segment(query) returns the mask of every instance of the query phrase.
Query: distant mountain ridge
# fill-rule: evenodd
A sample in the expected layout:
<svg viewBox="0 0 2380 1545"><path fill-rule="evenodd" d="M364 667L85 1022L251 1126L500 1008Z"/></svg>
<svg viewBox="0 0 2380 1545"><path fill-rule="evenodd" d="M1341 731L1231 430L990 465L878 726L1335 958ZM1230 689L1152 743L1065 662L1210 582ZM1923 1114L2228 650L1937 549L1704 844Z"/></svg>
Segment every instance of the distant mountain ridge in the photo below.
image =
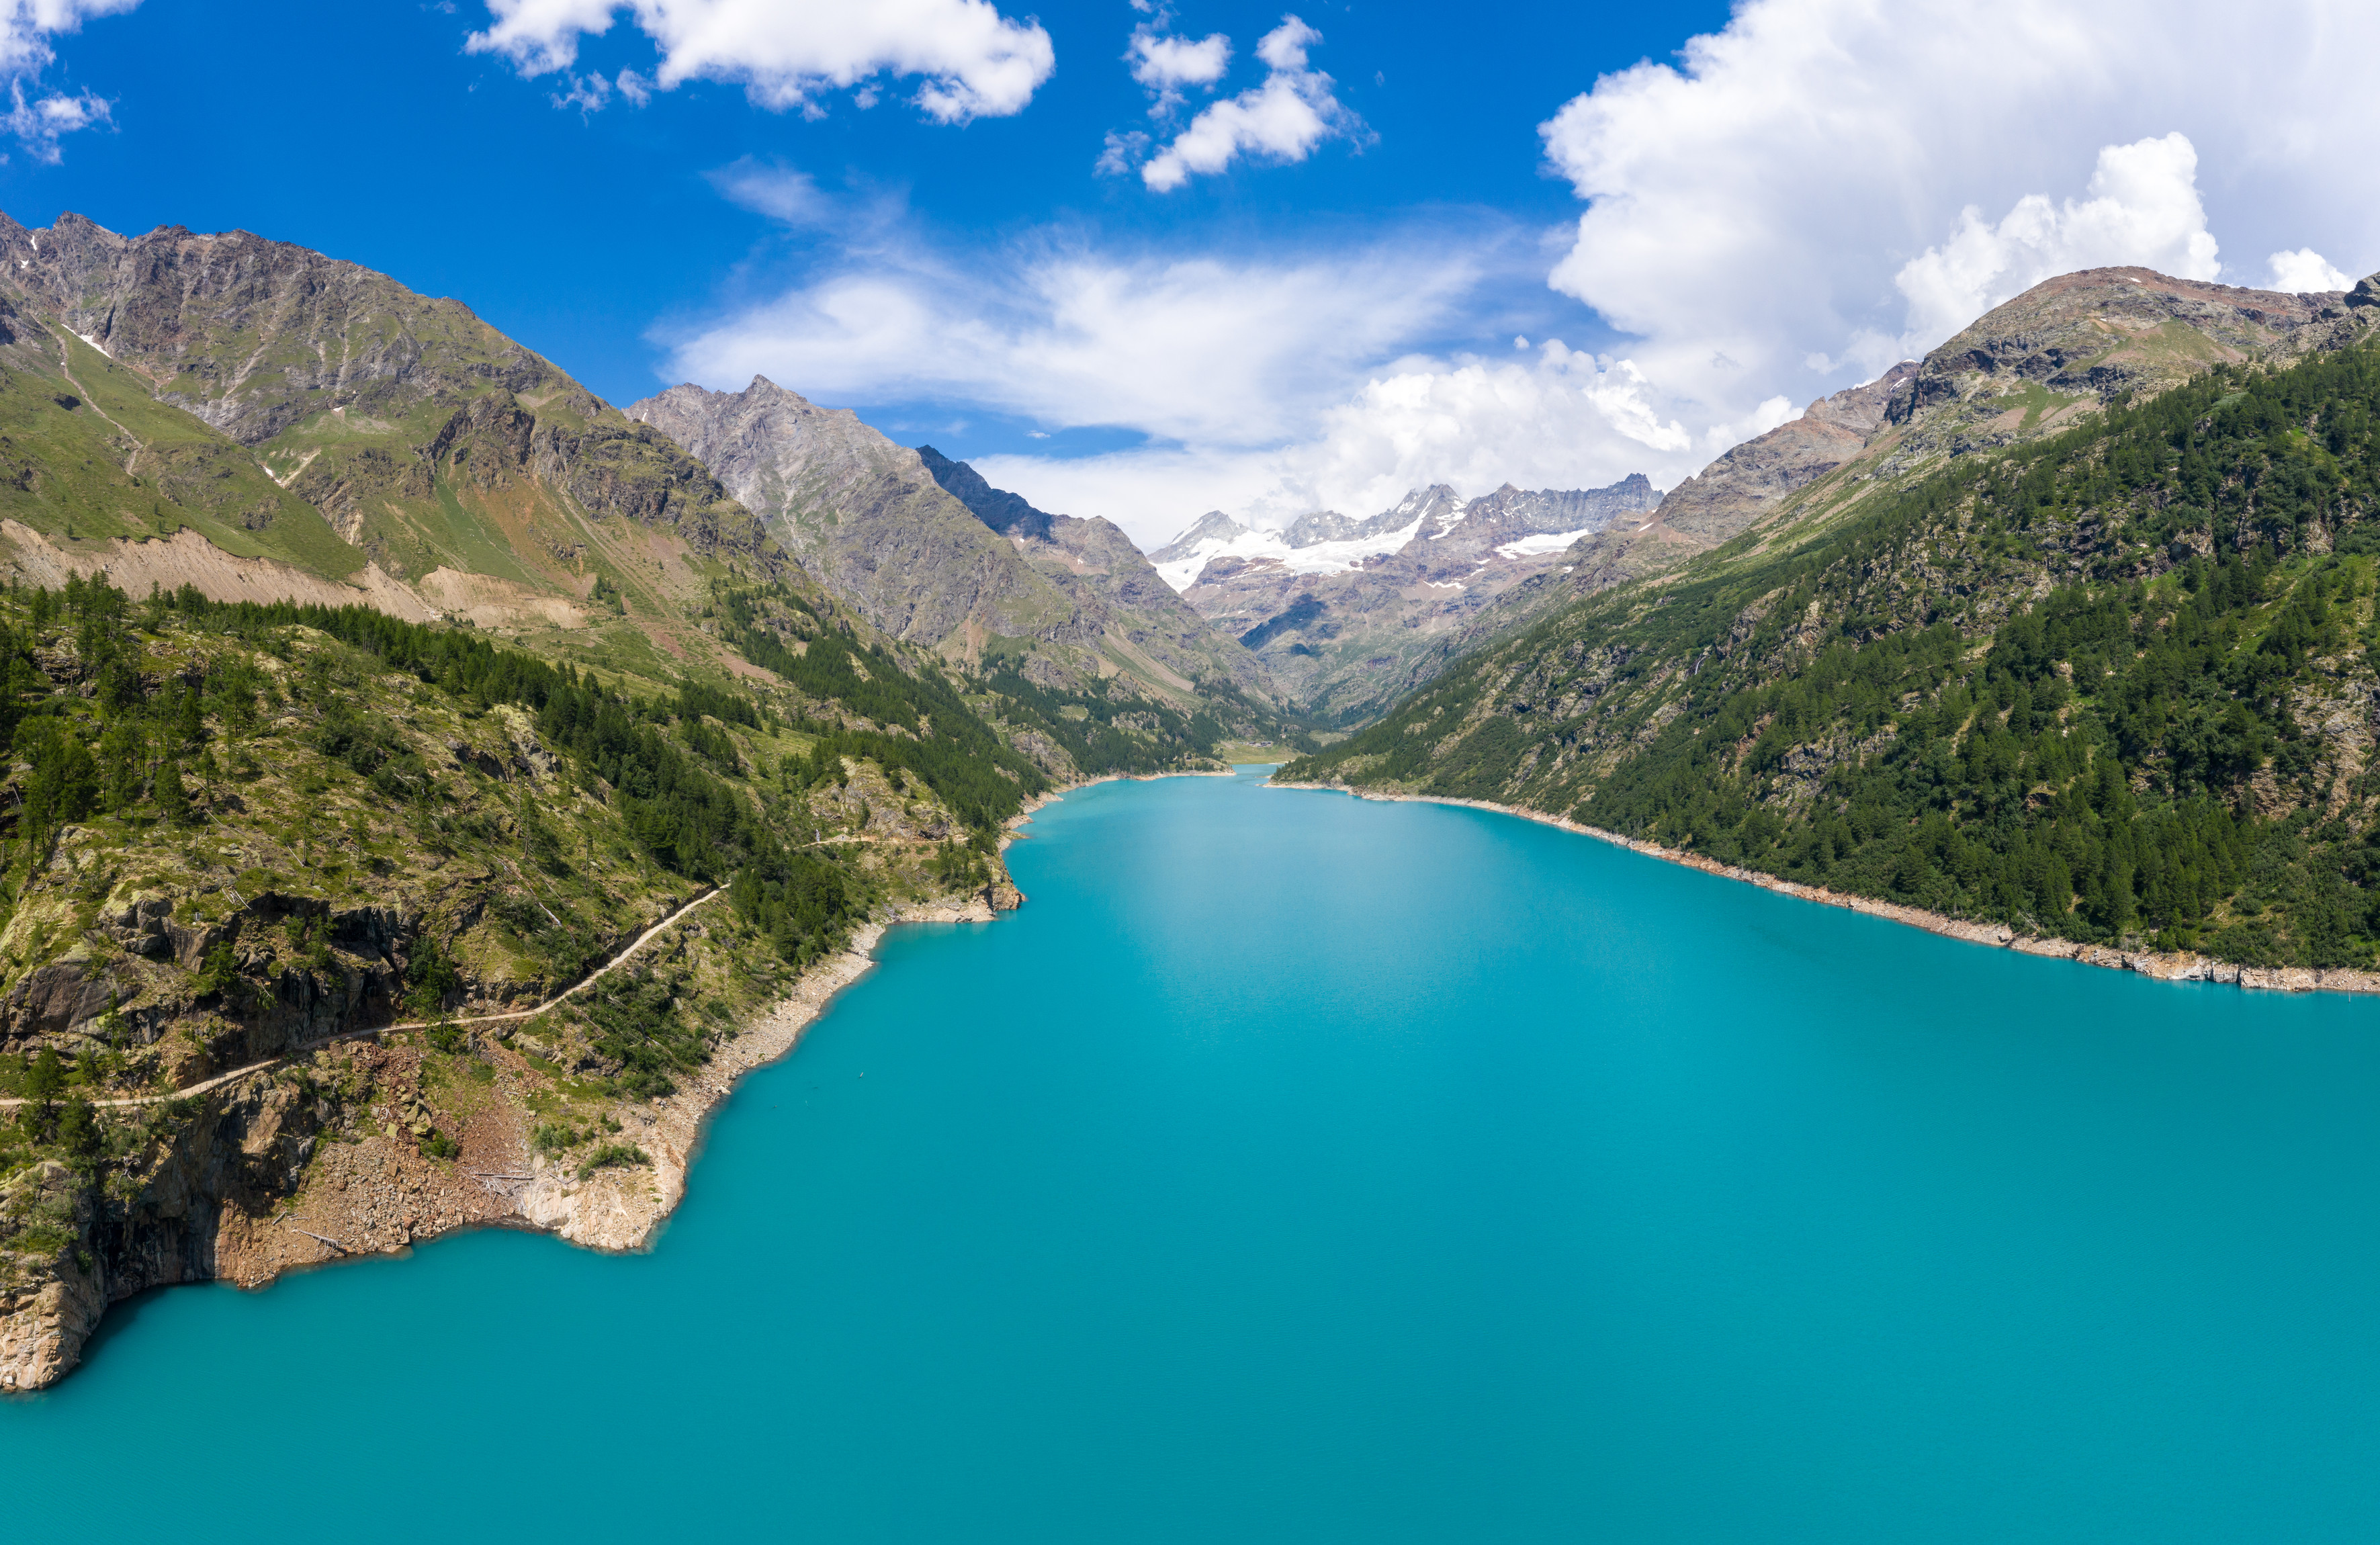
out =
<svg viewBox="0 0 2380 1545"><path fill-rule="evenodd" d="M1641 472L1597 490L1525 491L1509 485L1467 502L1447 484L1414 490L1395 505L1360 522L1334 510L1303 515L1284 531L1255 530L1213 511L1150 556L1159 572L1203 615L1246 644L1306 710L1330 723L1354 723L1427 675L1428 662L1445 657L1436 645L1512 586L1569 562L1565 549L1620 520L1650 513L1661 496Z"/></svg>

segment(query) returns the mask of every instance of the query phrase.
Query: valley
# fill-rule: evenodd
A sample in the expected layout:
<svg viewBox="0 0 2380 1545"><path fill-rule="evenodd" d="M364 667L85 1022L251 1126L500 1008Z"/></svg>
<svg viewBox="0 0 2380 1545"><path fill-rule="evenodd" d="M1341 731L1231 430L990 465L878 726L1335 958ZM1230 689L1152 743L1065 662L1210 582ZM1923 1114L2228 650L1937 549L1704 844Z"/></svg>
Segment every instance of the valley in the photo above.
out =
<svg viewBox="0 0 2380 1545"><path fill-rule="evenodd" d="M1047 512L958 461L758 377L735 393L683 383L617 410L463 308L303 248L167 227L128 239L73 216L0 230L0 712L10 748L0 825L0 1388L45 1388L70 1369L111 1304L167 1283L241 1282L489 1223L540 1229L603 1249L640 1248L680 1199L706 1118L743 1073L783 1053L898 922L987 920L1021 904L1002 851L1022 817L1066 788L1287 759L1279 782L1517 809L1717 871L2020 948L2216 980L2364 988L2380 955L2372 703L2380 700L2374 292L2274 296L2114 269L2064 276L2017 298L1937 348L1731 449L1664 494L1640 473L1595 490L1422 488L1365 519L1318 510L1276 532L1213 513L1146 554L1112 521Z"/></svg>

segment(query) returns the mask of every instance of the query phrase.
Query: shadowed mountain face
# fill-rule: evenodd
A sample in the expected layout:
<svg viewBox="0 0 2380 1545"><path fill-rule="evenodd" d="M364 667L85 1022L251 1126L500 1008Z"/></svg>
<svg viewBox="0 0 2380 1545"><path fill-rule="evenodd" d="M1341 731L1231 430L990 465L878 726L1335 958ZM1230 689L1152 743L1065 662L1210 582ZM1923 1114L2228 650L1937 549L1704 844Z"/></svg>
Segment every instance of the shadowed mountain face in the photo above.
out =
<svg viewBox="0 0 2380 1545"><path fill-rule="evenodd" d="M1048 542L1051 540L1054 517L1032 505L1020 495L992 487L967 463L951 460L929 445L917 448L920 459L938 482L995 532Z"/></svg>
<svg viewBox="0 0 2380 1545"><path fill-rule="evenodd" d="M989 527L1008 538L1017 554L1087 610L1099 614L1137 650L1190 680L1226 681L1253 700L1272 704L1280 696L1268 673L1247 646L1215 628L1178 595L1121 529L1103 517L1083 518L1045 513L1013 493L993 488L968 464L950 460L929 445L917 453L933 478Z"/></svg>
<svg viewBox="0 0 2380 1545"><path fill-rule="evenodd" d="M630 407L629 417L664 431L709 466L730 491L771 519L780 538L808 571L887 631L989 672L1014 666L1028 681L1058 692L1107 695L1111 680L1184 713L1208 712L1236 733L1271 737L1281 730L1271 686L1252 655L1180 605L1122 532L1109 523L1052 516L988 484L965 465L893 444L846 410L823 409L760 377L731 395L683 384Z"/></svg>
<svg viewBox="0 0 2380 1545"><path fill-rule="evenodd" d="M1660 496L1641 473L1597 490L1525 491L1508 486L1467 503L1444 484L1414 491L1396 505L1361 521L1330 510L1304 516L1283 532L1252 531L1215 511L1151 556L1160 572L1201 614L1245 643L1309 712L1330 723L1357 722L1427 675L1444 654L1442 643L1511 587L1574 561L1567 551L1587 534L1649 514Z"/></svg>

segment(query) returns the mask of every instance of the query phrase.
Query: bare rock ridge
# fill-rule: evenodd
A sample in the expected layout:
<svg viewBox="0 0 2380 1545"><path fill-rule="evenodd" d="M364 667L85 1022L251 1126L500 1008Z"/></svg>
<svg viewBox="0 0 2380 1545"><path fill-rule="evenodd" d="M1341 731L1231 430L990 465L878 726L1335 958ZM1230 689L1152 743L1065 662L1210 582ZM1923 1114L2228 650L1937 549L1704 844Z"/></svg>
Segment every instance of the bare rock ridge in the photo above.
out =
<svg viewBox="0 0 2380 1545"><path fill-rule="evenodd" d="M1227 542L1245 533L1247 529L1220 510L1208 511L1171 542L1149 553L1148 557L1153 564L1175 562L1192 556L1197 550L1198 544L1210 539Z"/></svg>
<svg viewBox="0 0 2380 1545"><path fill-rule="evenodd" d="M1896 391L1920 371L1915 361L1903 361L1876 380L1812 402L1801 416L1729 450L1697 475L1684 481L1662 501L1654 517L1672 531L1682 532L1712 545L1726 539L1775 502L1856 456L1883 420Z"/></svg>
<svg viewBox="0 0 2380 1545"><path fill-rule="evenodd" d="M1015 493L994 488L968 464L944 456L931 446L919 446L919 456L936 481L993 530L1003 535L1018 535L1046 542L1050 541L1054 518Z"/></svg>
<svg viewBox="0 0 2380 1545"><path fill-rule="evenodd" d="M894 444L847 410L824 409L759 376L740 393L719 393L683 383L629 407L627 416L662 431L708 466L732 493L770 520L779 539L810 574L886 631L975 666L1012 658L1033 682L1057 690L1097 693L1120 677L1150 700L1187 712L1208 712L1238 732L1277 728L1276 691L1249 651L1175 602L1135 548L1111 523L1046 515L1014 494L990 488L970 468ZM947 476L968 498L944 488Z"/></svg>
<svg viewBox="0 0 2380 1545"><path fill-rule="evenodd" d="M1103 517L1082 518L1043 512L1015 493L991 487L973 468L925 445L917 454L935 480L992 529L1007 537L1018 554L1089 614L1100 615L1111 634L1121 634L1135 649L1192 681L1227 678L1230 686L1257 700L1272 702L1280 694L1264 667L1244 643L1216 629L1178 594L1121 528Z"/></svg>

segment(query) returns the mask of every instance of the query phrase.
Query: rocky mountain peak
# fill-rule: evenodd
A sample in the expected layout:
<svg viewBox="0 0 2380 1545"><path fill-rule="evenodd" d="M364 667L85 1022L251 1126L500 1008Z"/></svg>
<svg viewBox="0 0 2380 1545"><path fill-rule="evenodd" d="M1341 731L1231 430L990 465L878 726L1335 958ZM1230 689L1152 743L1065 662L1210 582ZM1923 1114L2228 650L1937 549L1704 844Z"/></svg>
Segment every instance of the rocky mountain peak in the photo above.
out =
<svg viewBox="0 0 2380 1545"><path fill-rule="evenodd" d="M1246 533L1248 529L1220 510L1210 510L1165 546L1148 554L1153 564L1162 564L1178 561L1191 555L1202 541L1211 539L1228 542Z"/></svg>
<svg viewBox="0 0 2380 1545"><path fill-rule="evenodd" d="M1323 510L1301 516L1291 524L1285 532L1286 540L1293 548L1302 548L1328 541L1347 540L1360 533L1364 524L1336 511Z"/></svg>
<svg viewBox="0 0 2380 1545"><path fill-rule="evenodd" d="M2345 294L2263 291L2171 277L2143 267L2082 270L2047 280L1987 312L1927 356L1911 382L1894 395L1887 418L1905 425L1927 410L2046 391L2073 405L2095 406L2122 391L2162 391L2216 363L2293 357L2317 347L2338 347L2369 324Z"/></svg>

